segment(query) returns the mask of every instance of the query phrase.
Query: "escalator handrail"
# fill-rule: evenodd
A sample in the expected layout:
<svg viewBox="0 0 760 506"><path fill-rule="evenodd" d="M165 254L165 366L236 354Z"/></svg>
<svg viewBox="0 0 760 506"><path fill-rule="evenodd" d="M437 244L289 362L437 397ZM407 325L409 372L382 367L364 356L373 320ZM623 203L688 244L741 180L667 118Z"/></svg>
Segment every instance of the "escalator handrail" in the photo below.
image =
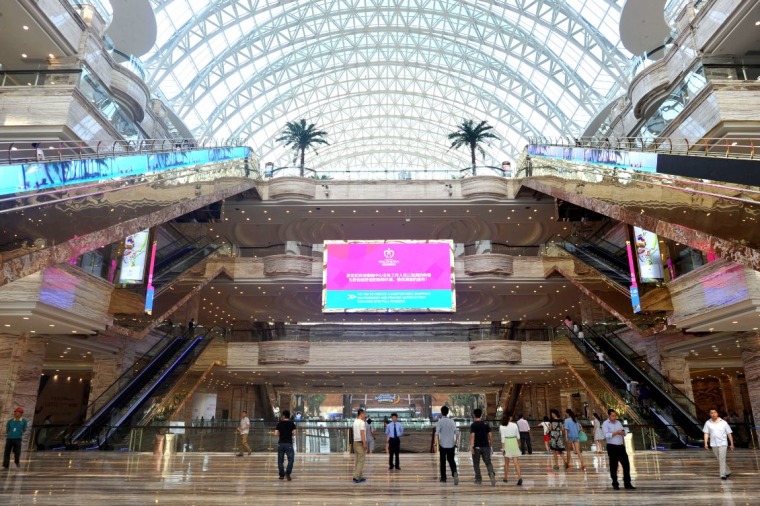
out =
<svg viewBox="0 0 760 506"><path fill-rule="evenodd" d="M87 405L85 412L89 412L101 399L105 395L116 385L120 382L124 380L127 375L135 373L134 369L137 364L146 359L151 359L139 370L142 370L150 364L152 359L150 357L156 358L160 353L159 349L163 346L167 346L172 341L171 330L160 338L149 350L144 353L114 381L96 398ZM122 386L119 390L123 388Z"/></svg>
<svg viewBox="0 0 760 506"><path fill-rule="evenodd" d="M168 351L173 349L172 345L179 342L183 338L174 338L158 353L125 385L120 388L117 393L95 412L90 417L71 438L71 442L74 443L78 440L99 421L102 416L109 411L124 392L131 388L138 382L143 379L143 375L148 374L156 365L166 358L165 355L172 353Z"/></svg>
<svg viewBox="0 0 760 506"><path fill-rule="evenodd" d="M621 261L612 258L614 255L605 251L592 243L574 235L568 235L564 240L597 259L615 271L626 277L630 278L630 274L625 264ZM596 250L600 249L606 254L600 254Z"/></svg>
<svg viewBox="0 0 760 506"><path fill-rule="evenodd" d="M165 368L158 378L155 378L151 385L147 388L142 389L140 396L136 401L132 402L120 417L108 430L103 439L104 444L122 424L131 418L134 413L153 393L167 377L173 373L178 365L201 343L212 333L220 330L224 331L223 327L215 326L209 329L203 334L193 337L169 366ZM210 342L209 339L204 342Z"/></svg>
<svg viewBox="0 0 760 506"><path fill-rule="evenodd" d="M608 353L604 353L605 360L604 361L605 367L604 371L617 377L622 387L617 387L612 384L607 374L599 374L599 376L613 388L617 390L628 391L628 385L631 380L626 376L618 365L610 359ZM675 424L673 420L668 420L653 407L648 407L647 412L651 413L658 422L677 440L683 444L687 443L688 437L681 427ZM604 350L598 350L585 336L581 337L576 332L565 325L561 325L554 330L559 335L558 329L563 329L568 332L570 341L588 361L588 355L580 348L581 342L593 353ZM635 406L628 404L628 409L635 411L639 411Z"/></svg>
<svg viewBox="0 0 760 506"><path fill-rule="evenodd" d="M583 328L590 332L593 337L609 344L620 356L624 360L644 377L649 385L670 401L682 414L696 426L701 426L698 417L701 410L682 392L678 389L651 366L648 368L650 372L645 371L632 361L625 351L618 348L618 346L627 348L635 354L622 340L616 337L617 342L613 343L610 339L600 335L591 327L583 324ZM674 399L672 395L660 386L665 384L687 402L687 405L693 406L696 414L691 413L679 402ZM657 381L650 378L650 374L657 377Z"/></svg>
<svg viewBox="0 0 760 506"><path fill-rule="evenodd" d="M200 251L202 251L207 247L214 244L213 240L207 236L203 236L189 243L187 246L189 250L159 268L155 268L154 278L157 278L164 274L171 271L177 264L181 263L186 259L196 254Z"/></svg>

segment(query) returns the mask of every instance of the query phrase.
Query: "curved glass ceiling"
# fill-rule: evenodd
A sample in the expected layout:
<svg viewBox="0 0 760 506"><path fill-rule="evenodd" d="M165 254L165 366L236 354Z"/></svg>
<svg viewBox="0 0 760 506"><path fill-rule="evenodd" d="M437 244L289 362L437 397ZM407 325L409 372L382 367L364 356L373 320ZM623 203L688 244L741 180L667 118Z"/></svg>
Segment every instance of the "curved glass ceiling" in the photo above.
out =
<svg viewBox="0 0 760 506"><path fill-rule="evenodd" d="M446 136L464 119L487 120L503 139L486 146L486 159L477 164L494 165L515 157L531 135L555 136L578 134L612 94L625 87L630 55L622 49L617 28L623 0L323 0L151 0L157 17L158 37L156 47L144 57L151 86L159 91L197 137L245 138L264 162L285 166L293 164L293 155L274 141L286 122L303 118L328 132L329 145L307 153L306 166L320 170L456 170L469 166L469 152L450 150Z"/></svg>

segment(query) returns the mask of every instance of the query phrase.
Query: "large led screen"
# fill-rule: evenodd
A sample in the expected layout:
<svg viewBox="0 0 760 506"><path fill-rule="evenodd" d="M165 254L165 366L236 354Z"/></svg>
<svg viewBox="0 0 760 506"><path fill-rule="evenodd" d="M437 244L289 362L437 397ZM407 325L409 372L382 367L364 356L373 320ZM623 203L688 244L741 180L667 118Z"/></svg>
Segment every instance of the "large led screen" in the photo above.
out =
<svg viewBox="0 0 760 506"><path fill-rule="evenodd" d="M145 230L129 236L125 239L121 262L120 277L120 283L125 284L138 284L143 282L148 249L149 235L149 230Z"/></svg>
<svg viewBox="0 0 760 506"><path fill-rule="evenodd" d="M659 244L658 235L638 227L634 227L635 245L641 283L652 282L664 280L663 268Z"/></svg>
<svg viewBox="0 0 760 506"><path fill-rule="evenodd" d="M454 271L454 245L452 241L389 241L326 241L324 245L323 291L322 308L324 313L339 312L455 312Z"/></svg>

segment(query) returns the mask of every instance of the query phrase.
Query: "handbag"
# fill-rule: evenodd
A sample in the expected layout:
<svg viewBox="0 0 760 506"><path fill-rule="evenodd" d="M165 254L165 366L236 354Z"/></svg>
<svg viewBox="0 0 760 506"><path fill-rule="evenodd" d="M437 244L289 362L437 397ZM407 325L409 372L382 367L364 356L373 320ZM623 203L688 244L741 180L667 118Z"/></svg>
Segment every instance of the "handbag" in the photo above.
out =
<svg viewBox="0 0 760 506"><path fill-rule="evenodd" d="M586 442L588 441L588 437L585 431L584 430L580 430L579 435L579 442Z"/></svg>

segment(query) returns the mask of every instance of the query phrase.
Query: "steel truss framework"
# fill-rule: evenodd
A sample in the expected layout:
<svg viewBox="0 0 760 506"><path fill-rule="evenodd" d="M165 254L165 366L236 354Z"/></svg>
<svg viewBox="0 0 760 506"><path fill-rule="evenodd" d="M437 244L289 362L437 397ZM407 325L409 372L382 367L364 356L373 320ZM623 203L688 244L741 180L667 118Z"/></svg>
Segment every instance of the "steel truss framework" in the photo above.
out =
<svg viewBox="0 0 760 506"><path fill-rule="evenodd" d="M530 136L576 135L613 94L626 87L630 58L621 47L617 30L622 0L320 0L152 0L160 29L155 49L144 58L151 86L159 91L198 137L240 137L248 139L262 160L285 166L292 163L292 155L273 141L286 121L304 118L328 131L331 144L308 156L307 165L314 168L339 170L460 169L468 164L468 153L449 151L446 136L462 119L488 120L502 138L488 146L485 164L494 165L515 156Z"/></svg>

